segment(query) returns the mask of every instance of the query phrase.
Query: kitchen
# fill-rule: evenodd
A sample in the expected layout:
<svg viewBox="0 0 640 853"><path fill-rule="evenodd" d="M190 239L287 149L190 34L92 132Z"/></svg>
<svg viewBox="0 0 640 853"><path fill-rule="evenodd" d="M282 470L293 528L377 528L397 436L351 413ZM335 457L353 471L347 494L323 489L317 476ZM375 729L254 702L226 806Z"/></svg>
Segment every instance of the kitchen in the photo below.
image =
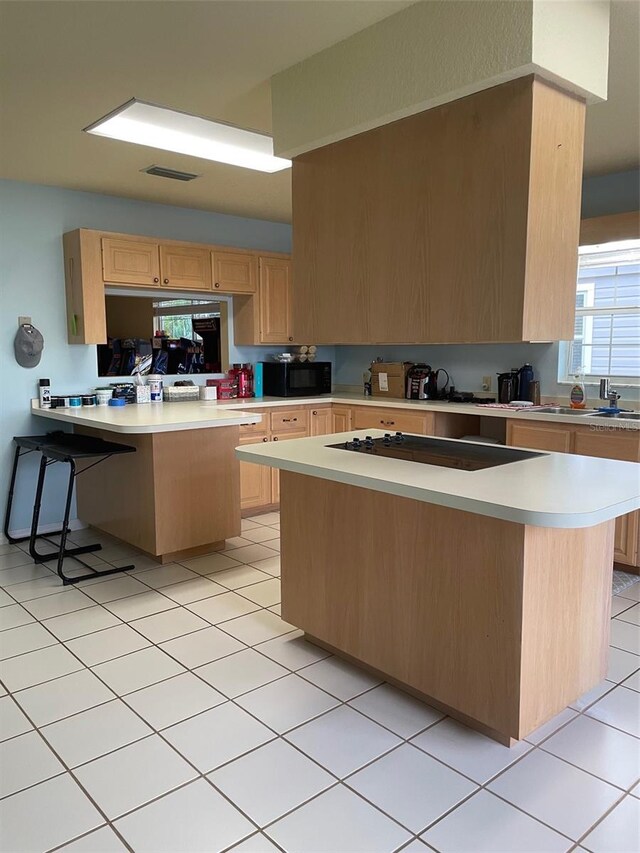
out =
<svg viewBox="0 0 640 853"><path fill-rule="evenodd" d="M162 826L168 849L250 849L396 850L428 844L436 849L515 849L516 838L525 838L531 850L626 847L637 801L633 710L637 681L637 583L613 597L609 672L589 700L574 697L545 730L526 735L508 748L465 727L437 707L400 691L375 674L303 639L297 624L281 621L278 574L287 561L285 536L280 553L278 470L243 458L243 508L235 501L228 530L193 547L226 540L224 549L162 562L156 558L191 546L129 548L126 536L84 528L82 478L69 538L78 546L100 540L104 548L90 560L95 566L136 563L135 571L63 588L51 564L22 563L23 548L3 544L3 605L29 622L6 629L35 640L9 653L0 670L18 728L7 742L7 762L38 735L44 744L33 760L34 774L7 792L3 803L18 816L10 826L7 849L46 849L78 839L77 846L102 840L107 849L162 849L153 825ZM283 454L330 433L367 434L374 429L450 439L477 435L545 453L564 451L569 465L585 457L611 459L614 486L621 466L638 460L637 420L586 414L530 412L386 395L379 365L426 364L446 370L455 389L498 399L497 374L530 363L540 384L540 402L568 408L573 379L565 371L567 356L559 343L530 343L513 335L481 344L447 331L448 344L415 328L400 340L396 333L402 306L421 294L360 310L369 329L361 340L347 291L342 302L329 293L333 314L314 301L306 312L318 326L298 332L296 266L291 283L293 331L286 336L287 307L260 288L264 309L277 303L275 340L260 342L260 308L254 295L217 288L215 300L228 307L226 367L272 361L273 354L317 344L316 362L332 363L332 393L318 397L235 399L202 404L218 418L233 410L236 424L194 429L194 402L154 403L107 408L109 419L173 420L165 436L236 433L241 452ZM189 244L212 253L287 260L292 248L290 227L263 183L273 213L212 200L208 206L187 202L199 181L172 186L160 205L139 189L101 187L85 177L79 193L60 172L54 179L15 170L3 184L4 319L6 351L3 368L3 482L8 480L14 451L10 436L32 435L78 422L78 432L90 431L106 416L102 406L50 410L46 420L31 413L39 378L50 377L52 396L86 394L120 379L98 376L97 343L69 343L73 314L65 303L63 235L83 230L141 242ZM620 158L618 167L596 168L582 180L582 228L620 227L620 216L637 225L637 173L634 162ZM38 369L19 368L12 353L17 319L26 315L45 337ZM26 458L16 484L12 530L28 534L38 467ZM59 528L67 482L62 465L49 471L40 520L45 530ZM59 803L60 820L42 835L27 836L21 808L38 808L40 791ZM637 572L637 529L633 521L617 531L616 568ZM206 171L200 160L140 148L140 168L159 158L185 171ZM95 468L94 502L120 466L138 465L143 452ZM620 408L638 410L637 386L611 373ZM50 711L57 679L78 697L78 704L60 714ZM175 835L166 815L193 814L193 834ZM392 802L376 780L392 773L407 803ZM562 791L579 791L590 800L584 819L577 816ZM107 788L126 771L132 777L119 802L110 800ZM199 474L189 454L177 450L190 476L174 473L175 488ZM609 406L588 376L586 410ZM121 442L155 441L154 433L116 432L105 430ZM74 719L90 733L91 748L83 751L70 731ZM59 657L54 680L37 676L37 664ZM84 126L126 99L126 95L101 108L92 104ZM100 260L99 275L89 276L86 298L105 287ZM229 828L219 835L205 814L216 808ZM543 806L527 800L519 785L539 787ZM243 169L230 169L238 200L244 190ZM121 497L138 512L134 486L128 483ZM585 746L601 739L607 766ZM121 722L113 735L103 721L110 709ZM184 288L168 295L201 299L203 292ZM363 396L364 375L372 367L372 397ZM97 4L100 26L109 31L109 14ZM157 782L139 769L156 760ZM615 66L612 58L609 103L615 103ZM388 337L376 325L376 313L388 319ZM191 521L203 511L201 499L185 515ZM230 743L224 746L214 732L222 725ZM114 288L131 293L135 285L112 281ZM320 849L306 835L322 830ZM624 25L612 13L612 37ZM41 27L57 25L43 9ZM360 523L354 525L353 538L366 538ZM84 135L83 142L120 146ZM34 670L21 677L16 661ZM111 583L117 599L100 594ZM199 386L209 377L188 374ZM163 379L167 388L185 375ZM296 433L311 437L284 443Z"/></svg>

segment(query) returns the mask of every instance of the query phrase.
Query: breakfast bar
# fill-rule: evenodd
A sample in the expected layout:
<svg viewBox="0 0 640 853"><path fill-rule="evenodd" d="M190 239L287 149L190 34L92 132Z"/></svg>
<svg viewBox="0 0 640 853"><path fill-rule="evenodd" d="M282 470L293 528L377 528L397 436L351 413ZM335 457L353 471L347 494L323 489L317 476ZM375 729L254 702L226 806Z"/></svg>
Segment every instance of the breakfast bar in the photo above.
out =
<svg viewBox="0 0 640 853"><path fill-rule="evenodd" d="M239 464L232 451L239 441L239 424L258 423L262 415L229 410L204 402L169 404L130 405L122 408L96 407L73 409L41 409L34 401L32 414L71 425L76 433L135 447L136 453L112 458L107 466L86 471L77 481L78 516L81 521L114 536L163 562L196 556L224 547L224 540L240 534L240 483Z"/></svg>
<svg viewBox="0 0 640 853"><path fill-rule="evenodd" d="M508 746L526 736L602 680L607 668L614 519L640 507L638 464L558 453L534 453L461 441L386 434L378 429L237 448L239 459L280 469L281 501L282 618L302 629L310 640L368 669Z"/></svg>

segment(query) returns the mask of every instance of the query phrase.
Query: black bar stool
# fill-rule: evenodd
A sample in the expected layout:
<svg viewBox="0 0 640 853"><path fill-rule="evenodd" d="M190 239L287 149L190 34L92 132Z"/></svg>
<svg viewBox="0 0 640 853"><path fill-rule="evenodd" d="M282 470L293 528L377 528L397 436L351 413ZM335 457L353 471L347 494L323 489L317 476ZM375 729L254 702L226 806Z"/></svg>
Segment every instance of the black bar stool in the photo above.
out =
<svg viewBox="0 0 640 853"><path fill-rule="evenodd" d="M5 533L10 542L24 541L27 537L18 538L10 537L8 533L13 495L19 458L26 453L36 450L42 454L34 504L28 552L37 564L57 560L57 571L64 584L71 584L100 575L105 576L133 569L133 564L104 571L98 571L79 558L80 554L98 551L103 547L98 543L72 548L66 548L69 519L75 479L84 472L114 455L135 452L135 447L102 440L94 437L60 432L56 432L41 436L14 437L16 449L5 518ZM47 467L58 462L69 463L69 477L62 528L53 535L60 535L58 550L47 553L40 553L35 546L38 538L48 539L46 535L38 534L38 524ZM89 569L87 573L74 577L66 576L63 570L65 557L70 557ZM95 461L78 471L76 461L87 460L97 457Z"/></svg>

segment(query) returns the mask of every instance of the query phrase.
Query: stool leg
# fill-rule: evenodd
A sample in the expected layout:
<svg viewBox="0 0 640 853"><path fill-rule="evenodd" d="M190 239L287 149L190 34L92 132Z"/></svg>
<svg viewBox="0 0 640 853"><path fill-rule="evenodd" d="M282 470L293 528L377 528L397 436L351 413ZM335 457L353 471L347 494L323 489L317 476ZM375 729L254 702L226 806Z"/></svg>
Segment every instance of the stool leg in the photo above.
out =
<svg viewBox="0 0 640 853"><path fill-rule="evenodd" d="M31 529L29 543L29 553L36 563L41 562L40 556L36 553L35 545L37 534L42 496L44 485L47 463L46 456L43 454L41 458L37 486L35 495Z"/></svg>
<svg viewBox="0 0 640 853"><path fill-rule="evenodd" d="M9 531L10 521L17 471L20 455L20 447L16 445L10 481L4 520L4 534L7 540L10 544L14 544L18 542L23 541L29 537L22 537L16 538L11 536Z"/></svg>
<svg viewBox="0 0 640 853"><path fill-rule="evenodd" d="M70 458L69 463L70 468L68 485L63 522L62 527L62 532L60 536L58 556L57 571L59 575L65 584L71 581L64 576L63 567L70 511L76 472L76 468L74 460Z"/></svg>

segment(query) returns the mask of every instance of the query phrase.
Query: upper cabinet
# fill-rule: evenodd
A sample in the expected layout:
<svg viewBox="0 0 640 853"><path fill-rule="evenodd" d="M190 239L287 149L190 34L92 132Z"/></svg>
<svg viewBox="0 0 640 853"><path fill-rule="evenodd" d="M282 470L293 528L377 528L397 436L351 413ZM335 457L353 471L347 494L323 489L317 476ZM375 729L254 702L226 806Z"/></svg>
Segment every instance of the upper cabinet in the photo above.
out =
<svg viewBox="0 0 640 853"><path fill-rule="evenodd" d="M159 246L157 242L136 239L102 238L102 262L103 278L104 282L132 285L137 285L150 287L157 286L160 281L160 259Z"/></svg>
<svg viewBox="0 0 640 853"><path fill-rule="evenodd" d="M213 287L225 293L252 294L256 292L258 275L258 259L255 254L245 252L213 251L211 257L213 276Z"/></svg>
<svg viewBox="0 0 640 853"><path fill-rule="evenodd" d="M458 343L572 339L574 322L585 106L583 101L533 77L515 80L301 155L293 160L293 293L294 325L297 338L322 343Z"/></svg>
<svg viewBox="0 0 640 853"><path fill-rule="evenodd" d="M159 248L160 252L160 261L161 283L163 287L185 290L211 290L211 275L210 252L207 248L161 244Z"/></svg>
<svg viewBox="0 0 640 853"><path fill-rule="evenodd" d="M291 261L287 259L260 258L260 283L259 300L260 322L260 343L279 343L293 340L292 331L291 278Z"/></svg>
<svg viewBox="0 0 640 853"><path fill-rule="evenodd" d="M291 260L287 257L259 257L259 273L258 298L234 298L234 339L236 344L243 345L267 344L271 343L286 344L294 341L292 316L291 269Z"/></svg>
<svg viewBox="0 0 640 853"><path fill-rule="evenodd" d="M69 343L78 344L107 343L105 285L116 284L122 287L151 289L160 292L172 289L189 293L203 291L234 295L236 320L235 341L241 344L275 343L284 344L292 341L291 264L289 256L176 241L162 241L151 238L78 229L63 236Z"/></svg>

